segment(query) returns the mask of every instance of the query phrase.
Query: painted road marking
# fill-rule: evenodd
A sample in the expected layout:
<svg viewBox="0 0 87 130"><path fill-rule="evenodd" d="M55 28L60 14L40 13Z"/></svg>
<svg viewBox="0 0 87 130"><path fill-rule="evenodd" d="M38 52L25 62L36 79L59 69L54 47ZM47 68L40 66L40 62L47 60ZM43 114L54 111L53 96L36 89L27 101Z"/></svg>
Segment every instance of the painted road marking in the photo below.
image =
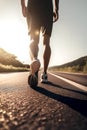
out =
<svg viewBox="0 0 87 130"><path fill-rule="evenodd" d="M75 82L68 79L62 77L49 72L49 74L64 81L72 85L73 85L78 88L82 90L87 92L87 87L78 83Z"/></svg>

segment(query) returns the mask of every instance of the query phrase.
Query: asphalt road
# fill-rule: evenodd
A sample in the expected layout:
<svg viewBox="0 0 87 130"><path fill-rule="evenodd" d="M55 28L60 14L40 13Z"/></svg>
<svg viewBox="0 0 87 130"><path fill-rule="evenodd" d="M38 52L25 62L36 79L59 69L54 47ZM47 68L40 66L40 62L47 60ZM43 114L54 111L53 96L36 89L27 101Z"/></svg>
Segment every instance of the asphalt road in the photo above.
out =
<svg viewBox="0 0 87 130"><path fill-rule="evenodd" d="M63 77L71 80L84 85L87 86L87 74L83 74L79 73L80 74L76 73L68 73L58 72L54 72L56 73L52 72L55 74Z"/></svg>
<svg viewBox="0 0 87 130"><path fill-rule="evenodd" d="M60 77L56 77L59 75L56 71L56 76L51 74L49 74L49 83L47 84L42 84L39 82L38 86L35 88L30 88L30 87L27 82L27 78L29 73L25 72L23 72L19 73L1 74L0 75L0 130L87 130L87 92L87 88L86 84L83 83L83 78L85 83L87 83L86 79L86 75L81 77L82 76L77 75L77 79L81 78L80 79L81 82L76 81L76 77L71 79L79 84L78 86L83 85L86 85L81 87L85 87L85 90L82 89L76 86L78 84L73 84L73 82L70 83L66 80L60 79ZM70 76L65 76L65 78L68 78L70 81L72 76L68 75ZM65 74L61 74L61 77L63 76L64 79L64 75Z"/></svg>

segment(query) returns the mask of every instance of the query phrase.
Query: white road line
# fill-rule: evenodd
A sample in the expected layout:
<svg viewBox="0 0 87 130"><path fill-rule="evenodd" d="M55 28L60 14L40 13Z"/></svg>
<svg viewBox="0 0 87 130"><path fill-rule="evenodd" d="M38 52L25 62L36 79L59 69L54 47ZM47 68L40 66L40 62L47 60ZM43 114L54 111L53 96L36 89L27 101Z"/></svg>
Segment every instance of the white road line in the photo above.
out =
<svg viewBox="0 0 87 130"><path fill-rule="evenodd" d="M76 87L82 90L87 92L87 87L78 83L75 82L68 79L62 77L49 72L49 74L64 81L75 86Z"/></svg>

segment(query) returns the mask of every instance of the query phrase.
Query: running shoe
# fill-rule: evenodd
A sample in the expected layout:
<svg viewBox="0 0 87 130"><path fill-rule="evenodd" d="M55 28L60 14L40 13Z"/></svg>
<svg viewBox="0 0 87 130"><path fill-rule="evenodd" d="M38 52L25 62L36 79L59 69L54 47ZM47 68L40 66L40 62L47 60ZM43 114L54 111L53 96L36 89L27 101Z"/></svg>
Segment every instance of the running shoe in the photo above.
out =
<svg viewBox="0 0 87 130"><path fill-rule="evenodd" d="M48 83L48 76L44 71L41 75L41 83Z"/></svg>
<svg viewBox="0 0 87 130"><path fill-rule="evenodd" d="M40 66L40 61L39 60L35 60L31 63L30 68L30 75L28 77L28 83L30 86L31 87L36 87L38 83L38 73Z"/></svg>

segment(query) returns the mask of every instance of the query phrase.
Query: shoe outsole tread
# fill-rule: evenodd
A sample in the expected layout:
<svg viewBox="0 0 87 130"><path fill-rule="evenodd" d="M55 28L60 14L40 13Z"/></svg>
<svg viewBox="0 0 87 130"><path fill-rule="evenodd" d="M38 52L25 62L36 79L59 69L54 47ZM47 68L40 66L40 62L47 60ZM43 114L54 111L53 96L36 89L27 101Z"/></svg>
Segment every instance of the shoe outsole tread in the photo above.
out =
<svg viewBox="0 0 87 130"><path fill-rule="evenodd" d="M33 67L31 67L30 75L28 76L28 83L30 85L30 87L36 87L38 85L38 72L40 67L40 63L39 60L37 60L39 63L37 68L38 70L35 70L33 71L34 68ZM34 63L34 66L35 66L36 59L34 62L32 62L32 65ZM32 72L34 72L32 73ZM36 64L37 64L37 63Z"/></svg>
<svg viewBox="0 0 87 130"><path fill-rule="evenodd" d="M38 77L37 79L36 75L34 75L30 74L28 77L28 83L30 86L31 87L36 87L38 83Z"/></svg>

